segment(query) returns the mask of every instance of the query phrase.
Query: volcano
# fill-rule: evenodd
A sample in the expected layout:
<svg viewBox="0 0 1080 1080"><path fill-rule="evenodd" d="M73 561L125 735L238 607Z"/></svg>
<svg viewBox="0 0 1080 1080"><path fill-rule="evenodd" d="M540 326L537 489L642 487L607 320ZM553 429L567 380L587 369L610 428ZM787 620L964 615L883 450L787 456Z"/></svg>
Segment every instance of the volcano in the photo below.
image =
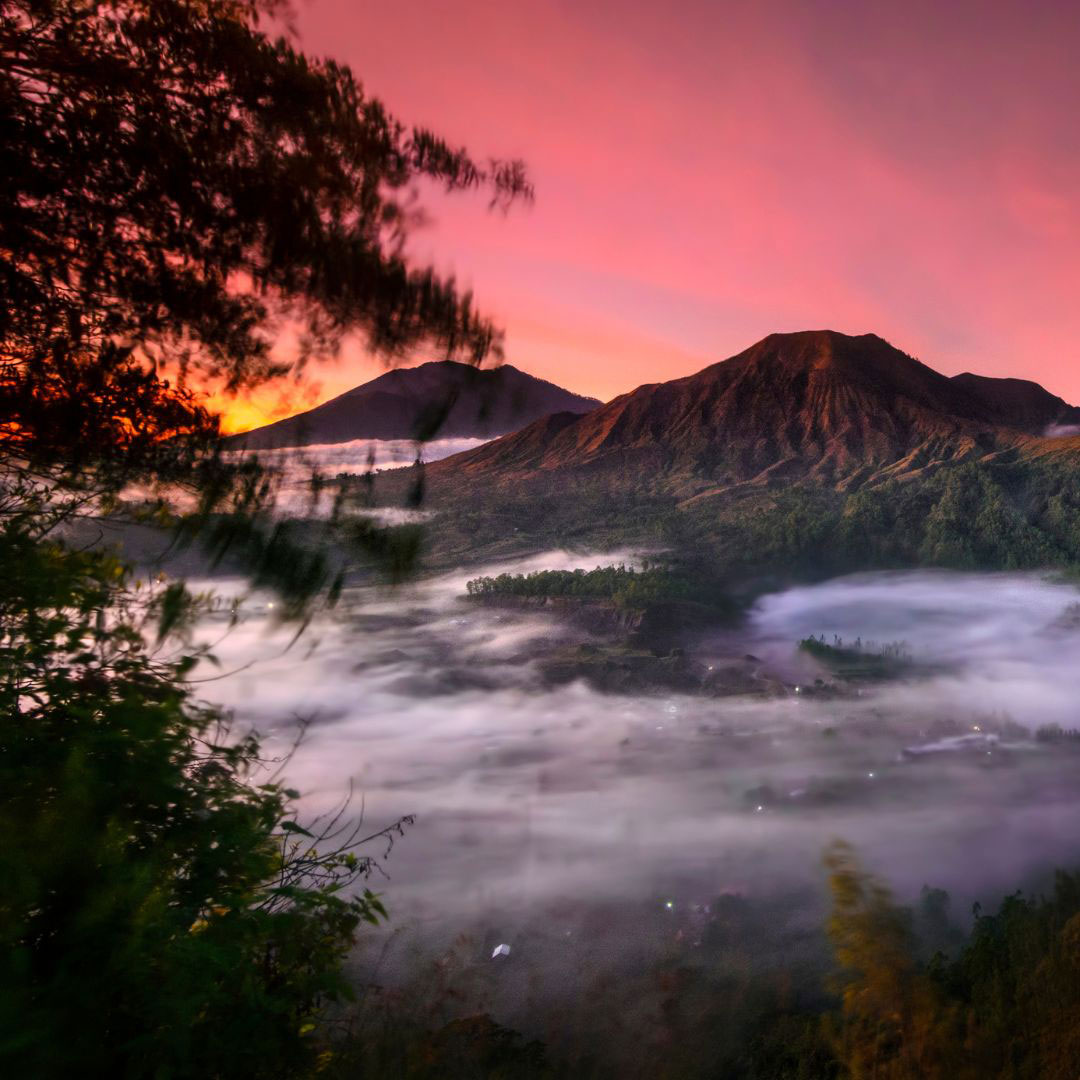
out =
<svg viewBox="0 0 1080 1080"><path fill-rule="evenodd" d="M583 415L562 414L545 417L515 433L429 466L431 481L453 484L466 479L500 484L544 477L551 481L585 475L608 477L615 483L693 494L745 484L804 479L846 488L1037 443L1048 434L1080 423L1080 411L1034 383L966 374L948 378L873 334L854 336L823 330L771 335L741 353L687 377L641 387Z"/></svg>
<svg viewBox="0 0 1080 1080"><path fill-rule="evenodd" d="M425 363L417 367L396 369L305 412L229 438L231 449L262 450L345 442L357 439L389 440L443 438L490 438L520 429L539 418L556 412L583 413L601 404L597 399L580 396L508 365L482 369L451 361Z"/></svg>

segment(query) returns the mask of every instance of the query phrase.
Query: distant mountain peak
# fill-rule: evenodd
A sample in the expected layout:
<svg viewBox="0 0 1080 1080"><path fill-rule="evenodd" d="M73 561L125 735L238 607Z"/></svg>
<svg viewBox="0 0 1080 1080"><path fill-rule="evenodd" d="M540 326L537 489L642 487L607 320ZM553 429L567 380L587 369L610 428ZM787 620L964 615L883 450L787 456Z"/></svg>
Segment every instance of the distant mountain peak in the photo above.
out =
<svg viewBox="0 0 1080 1080"><path fill-rule="evenodd" d="M411 368L395 368L306 412L232 437L229 441L232 447L259 450L366 439L491 438L523 428L539 418L558 412L584 413L602 404L596 399L580 396L507 364L492 368L480 368L450 360L432 361Z"/></svg>

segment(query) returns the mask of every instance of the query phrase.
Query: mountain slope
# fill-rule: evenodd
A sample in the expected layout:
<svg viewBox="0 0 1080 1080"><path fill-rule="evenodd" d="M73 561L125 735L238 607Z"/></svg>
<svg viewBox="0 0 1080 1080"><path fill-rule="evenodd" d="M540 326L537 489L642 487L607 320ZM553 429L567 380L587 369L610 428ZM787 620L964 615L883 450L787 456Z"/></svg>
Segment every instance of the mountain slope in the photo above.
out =
<svg viewBox="0 0 1080 1080"><path fill-rule="evenodd" d="M1080 425L1080 408L1068 405L1064 400L1053 395L1035 382L1012 378L993 378L965 373L953 377L951 381L961 389L972 403L976 403L990 422L1007 426L1020 426L1034 434L1042 434L1053 428Z"/></svg>
<svg viewBox="0 0 1080 1080"><path fill-rule="evenodd" d="M488 438L517 430L540 418L556 412L583 413L601 404L595 399L580 396L507 365L489 369L478 369L448 360L391 371L306 412L230 438L232 448L267 449L349 441L355 439L409 439L419 437L460 438L475 437Z"/></svg>
<svg viewBox="0 0 1080 1080"><path fill-rule="evenodd" d="M686 378L643 386L579 417L551 419L429 467L431 480L452 483L468 478L502 483L532 477L606 476L614 482L690 495L740 484L803 478L848 488L948 462L981 457L1040 438L1050 427L1080 421L1080 412L1033 383L965 375L949 379L871 334L853 337L826 330L771 335L742 353Z"/></svg>

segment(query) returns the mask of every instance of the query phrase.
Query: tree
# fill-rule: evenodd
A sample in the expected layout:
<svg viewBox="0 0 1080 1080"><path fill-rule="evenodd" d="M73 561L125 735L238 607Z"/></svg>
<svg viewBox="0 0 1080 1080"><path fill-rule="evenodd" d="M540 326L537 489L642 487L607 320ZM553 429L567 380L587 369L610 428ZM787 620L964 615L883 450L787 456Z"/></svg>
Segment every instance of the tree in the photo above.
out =
<svg viewBox="0 0 1080 1080"><path fill-rule="evenodd" d="M833 1032L837 1056L852 1080L908 1080L912 1078L960 1078L973 1074L965 1072L962 1033L955 1005L949 1004L917 963L910 913L896 905L887 889L864 872L848 846L837 842L825 853L833 905L827 928L840 972L841 1010Z"/></svg>
<svg viewBox="0 0 1080 1080"><path fill-rule="evenodd" d="M163 630L184 625L174 606L181 592L117 591L124 571L113 556L99 552L75 553L25 539L16 551L4 550L5 563L17 556L22 571L0 583L0 916L0 1056L5 1076L277 1077L306 1075L320 1052L314 1036L323 1005L349 993L338 964L360 923L386 914L378 898L361 884L375 863L354 849L367 838L332 821L317 836L296 821L292 793L261 761L258 740L231 734L225 714L195 702L185 678L200 656L180 638L147 647ZM380 835L391 840L406 821Z"/></svg>
<svg viewBox="0 0 1080 1080"><path fill-rule="evenodd" d="M218 425L192 392L192 379L213 380L235 391L303 366L309 355L334 352L346 333L362 333L375 351L393 357L425 341L478 363L500 348L500 334L451 280L407 262L403 241L422 216L413 188L422 180L456 191L484 187L499 207L533 193L520 161L479 163L426 130L405 128L340 64L307 56L286 35L288 7L282 0L1 0L0 13L0 350L0 463L9 471L16 462L48 480L115 491L133 478L191 482L222 500L228 488L207 474ZM288 362L272 354L274 339L286 322L299 328L300 352Z"/></svg>
<svg viewBox="0 0 1080 1080"><path fill-rule="evenodd" d="M318 1023L325 1005L348 992L340 964L360 924L383 915L382 903L361 883L375 863L355 848L369 838L332 820L313 830L296 821L295 793L264 771L257 737L230 732L226 716L195 701L189 675L201 658L185 632L199 606L180 583L140 590L116 556L66 547L55 526L83 509L108 510L135 480L157 490L154 513L164 521L170 494L183 485L198 499L194 521L218 548L242 546L255 573L285 589L295 615L313 590L334 585L324 553L296 548L286 523L266 516L273 480L256 464L229 465L219 456L218 426L197 395L207 380L238 391L302 365L355 332L388 358L426 342L476 362L499 350L499 332L452 282L407 262L403 240L421 217L411 190L420 181L488 191L495 206L532 195L520 162L477 162L426 131L407 130L363 90L347 67L305 56L287 34L288 7L279 0L0 0L0 534L0 1062L4 1075L241 1078L311 1075L321 1067ZM285 324L300 328L301 350L282 363L271 346ZM400 549L354 525L354 537L401 561Z"/></svg>

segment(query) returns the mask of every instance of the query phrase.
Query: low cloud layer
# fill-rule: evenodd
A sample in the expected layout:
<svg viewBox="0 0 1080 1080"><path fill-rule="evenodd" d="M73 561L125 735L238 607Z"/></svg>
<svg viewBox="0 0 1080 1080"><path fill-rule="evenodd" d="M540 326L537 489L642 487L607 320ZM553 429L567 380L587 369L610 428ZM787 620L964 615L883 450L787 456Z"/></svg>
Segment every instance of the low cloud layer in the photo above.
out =
<svg viewBox="0 0 1080 1080"><path fill-rule="evenodd" d="M392 592L361 590L287 653L256 599L248 619L216 651L226 666L253 665L205 688L247 721L285 741L297 716L311 719L310 732L287 772L312 811L329 806L354 782L373 828L414 812L419 822L392 852L386 889L400 934L444 938L479 924L508 937L557 910L569 928L593 906L617 903L690 906L731 891L753 895L820 884L820 851L838 835L856 844L869 864L911 895L925 882L946 886L962 899L992 898L1054 865L1080 862L1078 751L1059 752L1013 729L1009 745L937 747L950 725L967 732L1012 722L1030 732L1047 723L1075 726L1080 698L1080 646L1073 586L1028 575L905 573L856 576L763 598L743 634L714 643L717 653L752 652L784 679L821 675L795 646L807 634L905 642L917 665L931 673L840 697L789 693L779 697L604 696L579 683L552 689L539 675L535 657L555 639L582 635L548 617L473 606L461 596L472 569ZM596 565L630 560L627 551L599 559L557 552L484 572ZM922 744L938 750L913 760L902 751Z"/></svg>
<svg viewBox="0 0 1080 1080"><path fill-rule="evenodd" d="M1057 424L1048 426L1044 434L1046 438L1061 438L1074 437L1080 435L1080 425L1069 425Z"/></svg>
<svg viewBox="0 0 1080 1080"><path fill-rule="evenodd" d="M328 492L316 508L311 505L310 482L314 472L333 479L339 474L363 475L370 467L379 470L402 468L413 465L419 456L425 462L433 462L482 445L486 440L479 438L434 439L421 445L412 440L359 439L341 443L312 445L260 451L253 455L246 451L231 451L225 456L236 459L256 456L265 465L280 472L282 484L278 505L283 512L302 515L324 512L329 508L332 497Z"/></svg>

